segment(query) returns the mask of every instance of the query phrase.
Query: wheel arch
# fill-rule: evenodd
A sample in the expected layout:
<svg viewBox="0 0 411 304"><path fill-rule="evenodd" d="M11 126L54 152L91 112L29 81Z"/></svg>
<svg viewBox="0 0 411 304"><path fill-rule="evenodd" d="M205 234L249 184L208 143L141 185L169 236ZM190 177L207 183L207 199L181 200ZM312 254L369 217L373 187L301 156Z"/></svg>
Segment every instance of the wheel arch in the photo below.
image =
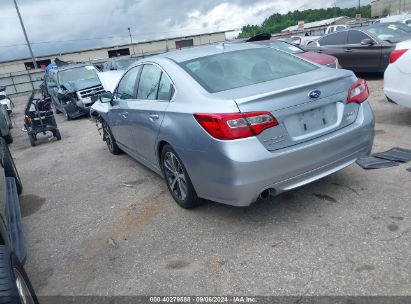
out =
<svg viewBox="0 0 411 304"><path fill-rule="evenodd" d="M157 158L160 170L162 170L161 155L163 149L166 144L167 146L167 144L171 146L168 142L164 140L160 140L158 143L156 153L157 151Z"/></svg>

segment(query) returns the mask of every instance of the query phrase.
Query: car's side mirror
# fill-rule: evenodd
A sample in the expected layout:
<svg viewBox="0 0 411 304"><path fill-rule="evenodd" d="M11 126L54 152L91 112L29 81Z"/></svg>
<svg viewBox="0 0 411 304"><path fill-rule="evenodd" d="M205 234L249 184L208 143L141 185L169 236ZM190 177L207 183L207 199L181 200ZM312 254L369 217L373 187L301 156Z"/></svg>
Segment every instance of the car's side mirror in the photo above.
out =
<svg viewBox="0 0 411 304"><path fill-rule="evenodd" d="M372 39L368 38L365 39L361 41L361 45L367 46L370 45L374 45L375 43Z"/></svg>
<svg viewBox="0 0 411 304"><path fill-rule="evenodd" d="M105 92L99 95L99 98L100 102L105 103L111 103L109 104L113 105L113 101L114 97L113 93L112 93L108 91Z"/></svg>

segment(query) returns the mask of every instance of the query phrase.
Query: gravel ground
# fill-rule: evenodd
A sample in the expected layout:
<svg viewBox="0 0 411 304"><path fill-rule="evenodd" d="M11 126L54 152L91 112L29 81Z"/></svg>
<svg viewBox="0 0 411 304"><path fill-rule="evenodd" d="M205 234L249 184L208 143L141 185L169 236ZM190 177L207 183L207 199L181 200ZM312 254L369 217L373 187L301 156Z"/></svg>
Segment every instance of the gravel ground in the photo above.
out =
<svg viewBox="0 0 411 304"><path fill-rule="evenodd" d="M21 202L28 244L27 271L38 294L43 295L225 295L235 294L262 295L411 295L411 232L411 173L406 171L411 164L373 171L365 171L354 165L321 180L267 201L258 202L247 208L237 208L210 202L194 210L188 211L180 208L173 202L162 179L126 155L113 156L108 151L93 122L86 118L66 122L61 115L56 115L63 139L59 142L43 137L35 148L30 147L27 135L21 131L23 120L23 106L28 96L15 97L16 106L13 133L15 140L11 149L24 184L24 191ZM378 152L397 146L411 149L411 110L387 102L383 95L381 78L368 76L372 96L371 101L376 117L376 138L373 151Z"/></svg>

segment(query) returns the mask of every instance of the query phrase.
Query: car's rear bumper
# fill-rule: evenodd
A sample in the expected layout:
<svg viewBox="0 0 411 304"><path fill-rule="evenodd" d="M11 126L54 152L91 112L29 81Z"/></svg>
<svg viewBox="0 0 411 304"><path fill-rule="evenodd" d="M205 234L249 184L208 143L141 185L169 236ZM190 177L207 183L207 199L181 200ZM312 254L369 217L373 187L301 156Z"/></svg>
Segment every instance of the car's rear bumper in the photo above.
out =
<svg viewBox="0 0 411 304"><path fill-rule="evenodd" d="M199 197L235 206L247 206L256 201L260 193L266 189L274 189L276 194L292 189L314 181L337 171L353 163L359 158L369 154L373 145L374 133L374 116L369 103L366 102L360 105L356 121L350 125L332 133L301 144L272 152L264 148L256 138L250 138L228 142L220 142L218 147L214 150L200 152L184 150L176 151L181 155Z"/></svg>
<svg viewBox="0 0 411 304"><path fill-rule="evenodd" d="M411 74L402 73L396 65L397 64L389 65L384 75L384 93L388 100L390 102L401 105L406 107L411 108L411 97L410 99L411 91L410 85L411 79Z"/></svg>

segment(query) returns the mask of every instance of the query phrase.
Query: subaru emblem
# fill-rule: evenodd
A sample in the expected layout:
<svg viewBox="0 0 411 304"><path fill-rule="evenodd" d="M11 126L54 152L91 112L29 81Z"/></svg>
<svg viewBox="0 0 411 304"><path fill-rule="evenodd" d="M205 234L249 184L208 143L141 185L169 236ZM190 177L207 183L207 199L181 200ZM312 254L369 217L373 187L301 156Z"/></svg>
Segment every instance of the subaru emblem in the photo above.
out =
<svg viewBox="0 0 411 304"><path fill-rule="evenodd" d="M312 90L314 91L310 91L308 95L310 98L315 99L319 98L321 95L321 91L319 90Z"/></svg>

